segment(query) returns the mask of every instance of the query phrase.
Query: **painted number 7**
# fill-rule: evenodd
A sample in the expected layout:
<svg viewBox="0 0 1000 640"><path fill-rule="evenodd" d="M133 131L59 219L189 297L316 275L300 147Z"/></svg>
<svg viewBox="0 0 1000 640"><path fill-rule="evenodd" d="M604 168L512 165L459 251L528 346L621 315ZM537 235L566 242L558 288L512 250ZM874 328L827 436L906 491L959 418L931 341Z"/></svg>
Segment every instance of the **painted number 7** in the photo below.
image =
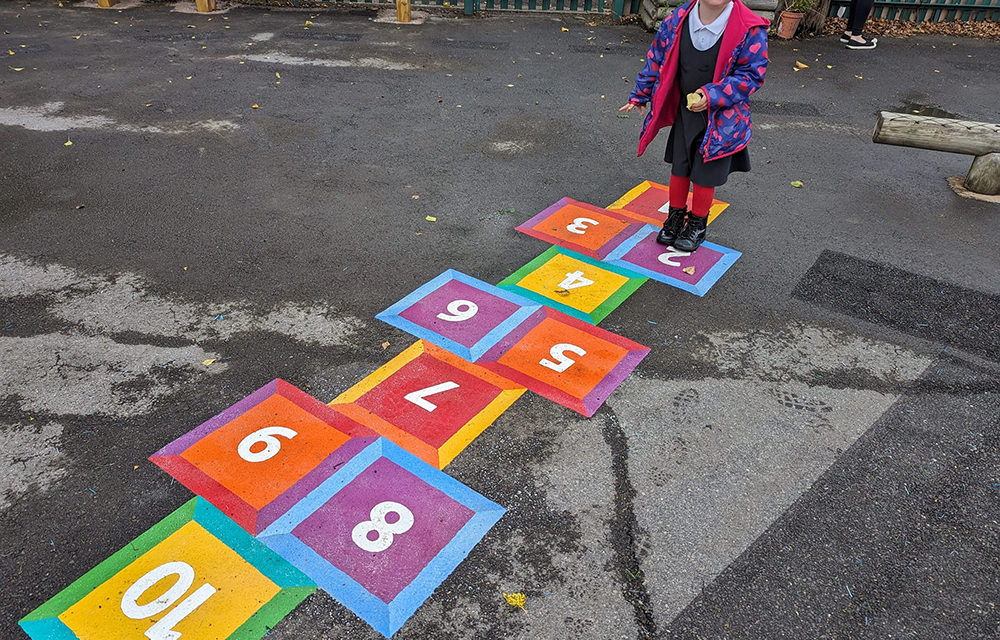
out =
<svg viewBox="0 0 1000 640"><path fill-rule="evenodd" d="M122 612L130 619L140 620L156 616L177 603L193 584L195 576L193 568L185 562L173 561L154 568L141 577L124 592L120 604ZM213 595L218 589L207 583L202 585L189 596L151 626L144 634L151 640L177 640L182 634L172 628L189 615ZM154 600L141 605L138 602L153 586L172 575L176 575L177 579L167 591Z"/></svg>
<svg viewBox="0 0 1000 640"><path fill-rule="evenodd" d="M546 357L539 361L540 365L551 369L560 373L565 371L576 362L564 354L568 352L581 356L586 355L587 351L578 346L566 343L561 343L553 346L550 350L550 356L555 360L550 360Z"/></svg>

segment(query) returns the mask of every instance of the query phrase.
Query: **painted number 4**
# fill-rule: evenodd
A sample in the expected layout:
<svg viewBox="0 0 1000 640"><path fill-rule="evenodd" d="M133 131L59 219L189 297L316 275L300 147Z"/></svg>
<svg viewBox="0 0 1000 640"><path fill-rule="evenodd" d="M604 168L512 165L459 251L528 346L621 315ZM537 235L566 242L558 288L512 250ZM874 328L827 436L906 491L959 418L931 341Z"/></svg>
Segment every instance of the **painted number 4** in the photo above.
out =
<svg viewBox="0 0 1000 640"><path fill-rule="evenodd" d="M165 563L149 571L128 588L122 596L121 609L126 616L134 620L140 620L156 616L177 603L193 584L195 577L194 570L189 564L179 561ZM148 629L144 635L153 640L177 640L182 634L172 628L189 615L215 593L218 589L207 583L201 586ZM141 605L138 602L151 588L162 580L174 575L178 578L167 591L157 598Z"/></svg>
<svg viewBox="0 0 1000 640"><path fill-rule="evenodd" d="M588 286L594 284L595 281L585 278L582 271L578 270L577 271L566 273L566 277L559 285L559 289L564 290L568 290Z"/></svg>
<svg viewBox="0 0 1000 640"><path fill-rule="evenodd" d="M553 346L550 350L550 355L553 359L544 358L538 362L540 365L551 369L559 373L566 371L569 367L577 362L565 355L568 352L581 356L586 355L587 351L578 346L566 343L561 343Z"/></svg>
<svg viewBox="0 0 1000 640"><path fill-rule="evenodd" d="M359 547L365 551L376 553L386 550L392 545L395 535L403 534L410 530L414 523L414 517L412 513L406 506L394 501L384 501L374 506L370 512L370 520L358 523L352 531L352 540ZM397 516L394 522L390 523L386 519L389 513L393 513ZM373 541L369 535L376 532L377 536Z"/></svg>

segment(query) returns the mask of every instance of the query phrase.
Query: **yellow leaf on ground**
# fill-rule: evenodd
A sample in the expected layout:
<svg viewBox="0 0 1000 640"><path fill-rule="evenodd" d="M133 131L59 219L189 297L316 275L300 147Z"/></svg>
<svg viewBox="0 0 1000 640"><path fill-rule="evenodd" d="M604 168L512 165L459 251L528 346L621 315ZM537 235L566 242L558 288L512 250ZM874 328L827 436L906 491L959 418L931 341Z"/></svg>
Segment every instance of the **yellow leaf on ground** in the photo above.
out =
<svg viewBox="0 0 1000 640"><path fill-rule="evenodd" d="M64 143L64 146L72 146L73 144L71 140L70 139L66 139L68 140Z"/></svg>
<svg viewBox="0 0 1000 640"><path fill-rule="evenodd" d="M390 342L386 341L381 344L382 349L384 350L390 346Z"/></svg>
<svg viewBox="0 0 1000 640"><path fill-rule="evenodd" d="M565 27L561 27L561 31L564 32L569 32L570 30L570 29Z"/></svg>
<svg viewBox="0 0 1000 640"><path fill-rule="evenodd" d="M682 269L683 272L689 275L694 275L696 269L695 266L690 266Z"/></svg>
<svg viewBox="0 0 1000 640"><path fill-rule="evenodd" d="M23 66L22 68L9 67L12 71L19 72L23 71L24 70Z"/></svg>
<svg viewBox="0 0 1000 640"><path fill-rule="evenodd" d="M253 109L258 109L259 107L260 106L256 103L255 103L250 107Z"/></svg>
<svg viewBox="0 0 1000 640"><path fill-rule="evenodd" d="M433 216L429 216L429 215L425 217L425 220L431 222L436 222L437 220L437 218Z"/></svg>
<svg viewBox="0 0 1000 640"><path fill-rule="evenodd" d="M809 66L805 64L800 61L795 61L795 66L800 69L805 69Z"/></svg>
<svg viewBox="0 0 1000 640"><path fill-rule="evenodd" d="M790 184L791 186L796 188L800 188L803 186L803 182L798 180L794 180L796 181L791 181Z"/></svg>
<svg viewBox="0 0 1000 640"><path fill-rule="evenodd" d="M503 593L502 595L507 604L514 607L523 608L526 603L526 595L523 593Z"/></svg>
<svg viewBox="0 0 1000 640"><path fill-rule="evenodd" d="M211 365L216 362L216 359L212 358L208 359L203 360L202 364L207 367Z"/></svg>

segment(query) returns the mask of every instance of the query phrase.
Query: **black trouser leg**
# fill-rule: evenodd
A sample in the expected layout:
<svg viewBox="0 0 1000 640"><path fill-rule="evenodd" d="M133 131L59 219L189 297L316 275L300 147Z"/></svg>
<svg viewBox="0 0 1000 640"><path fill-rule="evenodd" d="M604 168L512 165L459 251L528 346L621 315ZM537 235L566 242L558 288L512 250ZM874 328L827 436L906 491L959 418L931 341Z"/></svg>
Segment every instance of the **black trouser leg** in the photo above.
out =
<svg viewBox="0 0 1000 640"><path fill-rule="evenodd" d="M875 0L852 0L850 6L850 14L847 24L847 31L855 35L860 35L863 29L864 25L873 6Z"/></svg>

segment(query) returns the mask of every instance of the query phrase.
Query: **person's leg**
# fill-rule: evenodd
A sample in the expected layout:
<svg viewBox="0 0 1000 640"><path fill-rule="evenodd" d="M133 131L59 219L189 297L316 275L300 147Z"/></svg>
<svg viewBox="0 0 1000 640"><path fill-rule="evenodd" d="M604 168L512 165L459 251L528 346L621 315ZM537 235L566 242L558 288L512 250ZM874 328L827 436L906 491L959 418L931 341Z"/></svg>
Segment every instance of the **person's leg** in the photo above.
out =
<svg viewBox="0 0 1000 640"><path fill-rule="evenodd" d="M705 239L707 223L707 219L714 196L715 188L694 183L693 188L691 214L688 218L687 222L673 245L676 250L694 252Z"/></svg>
<svg viewBox="0 0 1000 640"><path fill-rule="evenodd" d="M671 207L676 208L682 208L686 210L688 194L690 187L690 178L686 176L671 175L669 183L669 202Z"/></svg>
<svg viewBox="0 0 1000 640"><path fill-rule="evenodd" d="M664 246L671 246L677 238L684 224L687 214L687 200L690 183L690 178L686 176L679 176L671 174L669 185L669 204L668 215L663 224L662 228L657 236L656 241Z"/></svg>
<svg viewBox="0 0 1000 640"><path fill-rule="evenodd" d="M850 7L850 14L847 24L847 32L848 38L846 43L849 48L874 48L875 44L877 40L873 38L869 40L862 36L862 31L873 6L875 0L852 0Z"/></svg>

